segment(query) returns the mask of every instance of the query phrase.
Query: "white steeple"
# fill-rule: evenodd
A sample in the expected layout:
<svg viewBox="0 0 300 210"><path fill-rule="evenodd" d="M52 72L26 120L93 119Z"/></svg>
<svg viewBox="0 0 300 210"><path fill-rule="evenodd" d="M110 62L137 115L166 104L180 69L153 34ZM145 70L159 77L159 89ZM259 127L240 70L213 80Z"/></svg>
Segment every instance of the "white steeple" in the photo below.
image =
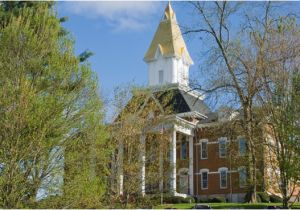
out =
<svg viewBox="0 0 300 210"><path fill-rule="evenodd" d="M193 64L193 62L189 54L187 49L179 27L176 20L176 16L169 1L164 13L164 16L159 25L152 41L148 50L145 55L144 60L148 65L148 83L150 86L159 85L170 84L174 84L178 83L179 85L188 86L189 76L189 66Z"/></svg>

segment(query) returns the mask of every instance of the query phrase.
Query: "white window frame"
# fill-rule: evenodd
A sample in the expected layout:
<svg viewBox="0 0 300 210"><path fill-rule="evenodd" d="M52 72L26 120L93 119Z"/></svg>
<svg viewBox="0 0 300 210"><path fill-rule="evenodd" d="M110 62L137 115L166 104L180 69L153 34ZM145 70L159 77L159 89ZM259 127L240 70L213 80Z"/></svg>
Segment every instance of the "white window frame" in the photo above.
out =
<svg viewBox="0 0 300 210"><path fill-rule="evenodd" d="M237 143L238 141L238 155L241 156L245 156L247 152L247 145L246 144L247 144L246 140L244 136L239 136L238 139ZM242 139L245 141L245 149L245 153L241 153L241 150L240 143Z"/></svg>
<svg viewBox="0 0 300 210"><path fill-rule="evenodd" d="M208 189L209 185L209 169L202 169L200 170L201 180L200 184L201 182L201 190L205 190ZM207 173L207 186L205 189L203 186L203 173Z"/></svg>
<svg viewBox="0 0 300 210"><path fill-rule="evenodd" d="M163 70L159 70L158 73L158 80L159 84L163 84L164 82L164 71Z"/></svg>
<svg viewBox="0 0 300 210"><path fill-rule="evenodd" d="M227 152L227 137L222 137L218 139L219 147L219 158L226 158ZM223 156L221 156L221 142L224 142L225 144L225 155Z"/></svg>
<svg viewBox="0 0 300 210"><path fill-rule="evenodd" d="M222 167L218 169L219 175L219 183L220 189L227 189L228 185L228 168L224 167ZM225 170L226 176L226 186L222 186L222 179L221 172L224 172Z"/></svg>
<svg viewBox="0 0 300 210"><path fill-rule="evenodd" d="M200 142L200 157L202 160L207 159L208 159L208 139L201 139ZM202 147L202 143L206 143L206 152L207 156L205 157L203 157L203 155L202 150L203 152Z"/></svg>
<svg viewBox="0 0 300 210"><path fill-rule="evenodd" d="M241 188L245 188L247 185L247 174L246 167L244 166L242 166L238 168L239 180L239 187ZM242 170L244 170L245 176L245 183L246 184L242 185L241 181L240 177L241 179L241 175L240 175Z"/></svg>

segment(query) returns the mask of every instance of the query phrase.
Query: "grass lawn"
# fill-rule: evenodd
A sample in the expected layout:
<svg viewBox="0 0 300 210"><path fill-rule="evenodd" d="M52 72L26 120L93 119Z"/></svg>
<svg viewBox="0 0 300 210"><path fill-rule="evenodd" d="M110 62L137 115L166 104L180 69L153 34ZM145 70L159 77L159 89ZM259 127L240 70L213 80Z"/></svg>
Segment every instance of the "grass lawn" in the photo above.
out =
<svg viewBox="0 0 300 210"><path fill-rule="evenodd" d="M265 207L270 205L281 206L281 203L259 203L255 204L243 203L208 203L212 208L213 209L224 209L233 208L252 209L264 209ZM196 204L163 204L165 205L161 205L154 207L157 209L171 208L184 209L190 209ZM295 203L292 208L299 209L300 209L300 203Z"/></svg>

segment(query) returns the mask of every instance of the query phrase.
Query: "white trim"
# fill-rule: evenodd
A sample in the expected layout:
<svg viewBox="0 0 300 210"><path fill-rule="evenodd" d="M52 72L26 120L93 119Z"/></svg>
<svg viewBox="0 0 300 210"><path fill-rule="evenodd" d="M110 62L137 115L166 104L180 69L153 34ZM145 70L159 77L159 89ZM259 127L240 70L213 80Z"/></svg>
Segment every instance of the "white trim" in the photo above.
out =
<svg viewBox="0 0 300 210"><path fill-rule="evenodd" d="M171 166L170 181L170 190L173 195L175 195L176 191L176 130L174 129L171 134L170 139L171 144L170 151L170 162Z"/></svg>
<svg viewBox="0 0 300 210"><path fill-rule="evenodd" d="M216 141L208 141L207 143L208 145L213 144L218 144L220 142ZM194 145L201 145L201 142L199 142Z"/></svg>
<svg viewBox="0 0 300 210"><path fill-rule="evenodd" d="M200 142L200 159L203 160L208 159L208 139L202 139L198 142ZM204 143L206 143L206 151L207 157L203 157L202 150L202 143L206 142Z"/></svg>
<svg viewBox="0 0 300 210"><path fill-rule="evenodd" d="M218 140L219 148L218 146L219 152L219 158L226 158L227 154L227 137L220 137ZM224 141L225 145L225 156L221 156L221 146L220 142L223 141Z"/></svg>
<svg viewBox="0 0 300 210"><path fill-rule="evenodd" d="M213 172L209 172L209 174L218 174L220 172L216 171L211 171Z"/></svg>
<svg viewBox="0 0 300 210"><path fill-rule="evenodd" d="M175 120L177 120L181 122L182 122L188 126L191 126L189 127L193 128L197 125L196 124L186 120L176 115L175 116Z"/></svg>
<svg viewBox="0 0 300 210"><path fill-rule="evenodd" d="M206 128L218 126L222 124L223 123L217 122L212 122L204 123L198 122L196 127L199 128Z"/></svg>
<svg viewBox="0 0 300 210"><path fill-rule="evenodd" d="M226 167L222 167L218 169L219 175L220 173L219 178L219 183L220 189L227 189L228 183L228 168ZM226 186L225 187L221 186L222 181L221 178L221 172L224 171L226 172Z"/></svg>
<svg viewBox="0 0 300 210"><path fill-rule="evenodd" d="M236 173L239 171L235 170L228 170L227 173ZM220 172L218 171L210 171L209 174L217 174ZM199 175L202 173L199 172L197 173L195 173L195 175ZM200 169L200 171L201 171L201 170Z"/></svg>
<svg viewBox="0 0 300 210"><path fill-rule="evenodd" d="M209 179L208 177L209 173L209 169L201 169L200 172L201 176L201 180L200 185L201 185L201 189L204 190L208 189L208 185ZM202 175L205 171L207 174L207 186L205 189L203 186L203 175Z"/></svg>
<svg viewBox="0 0 300 210"><path fill-rule="evenodd" d="M195 90L192 90L189 86L178 84L178 88L183 91L184 91L184 93L188 94L194 97L198 98L198 100L202 100L202 102L205 98L204 94L202 94Z"/></svg>
<svg viewBox="0 0 300 210"><path fill-rule="evenodd" d="M185 126L183 126L176 124L178 125L174 125L174 129L177 131L181 133L189 136L193 136L193 129L189 128Z"/></svg>
<svg viewBox="0 0 300 210"><path fill-rule="evenodd" d="M204 115L196 111L192 111L188 112L181 113L175 114L180 117L194 117L196 116L203 119L207 119L207 116Z"/></svg>
<svg viewBox="0 0 300 210"><path fill-rule="evenodd" d="M193 175L194 177L193 170L194 170L193 165L194 161L193 163L193 157L194 153L193 148L193 140L194 142L193 136L190 136L188 140L189 142L189 184L190 192L189 190L190 195L193 195L194 193L194 182Z"/></svg>

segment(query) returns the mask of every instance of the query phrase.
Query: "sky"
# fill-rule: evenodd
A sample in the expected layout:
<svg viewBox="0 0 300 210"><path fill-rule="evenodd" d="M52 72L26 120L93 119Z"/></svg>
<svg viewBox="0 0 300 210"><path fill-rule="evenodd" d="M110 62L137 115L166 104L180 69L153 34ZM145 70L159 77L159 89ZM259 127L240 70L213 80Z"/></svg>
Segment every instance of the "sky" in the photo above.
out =
<svg viewBox="0 0 300 210"><path fill-rule="evenodd" d="M97 73L99 80L101 94L105 100L111 98L115 87L125 85L132 82L139 85L147 86L147 66L143 59L144 55L149 47L158 25L163 16L164 10L168 2L149 1L141 2L136 2L114 1L108 2L98 1L74 2L66 1L57 3L57 11L59 17L67 16L69 20L62 24L71 34L75 41L75 53L79 54L87 49L95 53L89 60L92 70ZM176 14L178 23L183 23L187 20L185 9L186 3L182 2L172 2L172 6ZM196 56L199 43L194 41L190 37L186 37L186 43L192 57ZM190 69L196 71L197 64Z"/></svg>
<svg viewBox="0 0 300 210"><path fill-rule="evenodd" d="M92 69L98 75L101 95L106 104L112 97L114 88L132 83L143 86L147 86L147 66L143 59L144 55L149 47L158 25L163 16L164 10L168 2L166 1L107 1L59 1L56 6L59 17L68 16L68 21L62 24L70 33L75 41L75 53L78 55L85 50L90 50L95 54L89 60ZM210 76L200 71L201 67L205 66L204 57L205 49L210 48L210 41L203 39L198 35L194 36L189 35L184 37L189 52L195 64L190 67L190 78L196 76L204 80ZM192 25L193 20L197 17L187 2L171 2L172 6L176 14L177 20L180 26ZM300 4L296 2L283 2L276 5L279 12L291 11L298 15ZM258 3L252 2L249 5L250 11L255 11L252 6ZM238 17L233 17L232 24L238 23Z"/></svg>

